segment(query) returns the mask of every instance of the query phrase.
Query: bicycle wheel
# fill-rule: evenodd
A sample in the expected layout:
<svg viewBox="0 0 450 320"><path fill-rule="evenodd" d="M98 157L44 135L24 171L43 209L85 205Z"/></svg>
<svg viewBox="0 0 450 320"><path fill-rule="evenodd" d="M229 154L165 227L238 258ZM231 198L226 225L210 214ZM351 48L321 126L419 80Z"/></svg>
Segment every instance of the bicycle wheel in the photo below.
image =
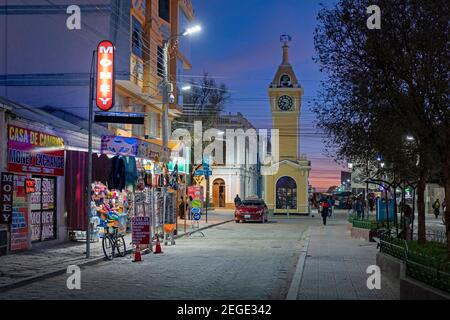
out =
<svg viewBox="0 0 450 320"><path fill-rule="evenodd" d="M117 251L119 256L124 257L125 257L126 253L126 245L125 240L123 236L117 236L116 239L116 245Z"/></svg>
<svg viewBox="0 0 450 320"><path fill-rule="evenodd" d="M114 244L112 240L109 236L105 236L102 241L102 246L105 257L108 260L112 260L114 256Z"/></svg>

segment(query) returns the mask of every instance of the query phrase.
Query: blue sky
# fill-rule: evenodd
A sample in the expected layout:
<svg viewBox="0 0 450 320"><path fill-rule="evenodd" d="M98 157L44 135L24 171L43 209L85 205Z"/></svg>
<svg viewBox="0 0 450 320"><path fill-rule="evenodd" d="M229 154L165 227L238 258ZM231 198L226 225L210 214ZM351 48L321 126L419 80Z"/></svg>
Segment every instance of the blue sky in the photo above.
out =
<svg viewBox="0 0 450 320"><path fill-rule="evenodd" d="M313 168L310 181L313 186L323 188L340 183L340 175L341 167L323 155L324 147L321 136L314 134L316 131L312 123L314 116L310 110L312 99L317 96L317 92L324 75L320 73L319 67L312 59L314 55L313 33L316 25L316 16L320 7L319 3L332 4L331 0L316 1L310 0L193 0L197 20L203 27L203 31L192 39L191 59L194 67L190 74L197 77L205 71L228 86L231 91L232 99L225 112L241 112L257 127L271 127L271 118L267 90L281 61L281 45L278 38L282 34L289 34L293 38L290 51L290 61L302 86L305 90L301 119L301 153L306 153L311 160Z"/></svg>

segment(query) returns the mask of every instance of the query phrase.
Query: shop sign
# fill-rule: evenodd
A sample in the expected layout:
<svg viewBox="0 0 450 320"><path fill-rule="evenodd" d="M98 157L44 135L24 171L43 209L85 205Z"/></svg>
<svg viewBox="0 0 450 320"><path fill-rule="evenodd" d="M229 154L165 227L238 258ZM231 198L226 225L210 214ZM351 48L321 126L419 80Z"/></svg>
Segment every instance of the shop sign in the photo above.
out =
<svg viewBox="0 0 450 320"><path fill-rule="evenodd" d="M138 138L133 138L118 136L102 136L101 149L101 154L106 154L126 156L131 156L136 157L138 154Z"/></svg>
<svg viewBox="0 0 450 320"><path fill-rule="evenodd" d="M141 140L139 141L138 150L138 157L151 160L158 161L160 157L160 152L161 147L154 144L150 143Z"/></svg>
<svg viewBox="0 0 450 320"><path fill-rule="evenodd" d="M150 244L150 217L133 217L132 220L132 243L135 245L146 245Z"/></svg>
<svg viewBox="0 0 450 320"><path fill-rule="evenodd" d="M26 179L25 182L25 186L26 194L36 193L36 181L33 179Z"/></svg>
<svg viewBox="0 0 450 320"><path fill-rule="evenodd" d="M54 176L64 176L64 167L65 163L64 154L64 139L47 133L12 125L8 125L8 172L40 174Z"/></svg>
<svg viewBox="0 0 450 320"><path fill-rule="evenodd" d="M97 50L97 80L96 101L97 107L103 111L107 111L111 109L114 105L115 89L115 79L114 50L114 46L112 42L106 40L99 43Z"/></svg>
<svg viewBox="0 0 450 320"><path fill-rule="evenodd" d="M157 161L159 160L161 148L157 145L135 138L126 137L120 136L102 136L101 150L102 154L106 154L128 156L138 157L140 158Z"/></svg>
<svg viewBox="0 0 450 320"><path fill-rule="evenodd" d="M1 173L1 190L0 194L1 200L1 205L0 224L12 224L13 202L14 175L10 173Z"/></svg>

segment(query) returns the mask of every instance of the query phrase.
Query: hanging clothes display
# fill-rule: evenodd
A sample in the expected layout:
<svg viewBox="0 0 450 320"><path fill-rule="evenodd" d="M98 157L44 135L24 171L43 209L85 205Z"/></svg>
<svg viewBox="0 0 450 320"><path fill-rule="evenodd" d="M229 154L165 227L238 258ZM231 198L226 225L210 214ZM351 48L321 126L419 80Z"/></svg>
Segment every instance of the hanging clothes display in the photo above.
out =
<svg viewBox="0 0 450 320"><path fill-rule="evenodd" d="M125 167L125 188L135 191L136 184L138 177L137 166L135 157L125 156L127 157L123 157L123 159Z"/></svg>
<svg viewBox="0 0 450 320"><path fill-rule="evenodd" d="M114 189L122 191L125 187L126 180L125 163L123 159L121 157L115 156L112 160L112 167L110 177L108 183L110 189Z"/></svg>
<svg viewBox="0 0 450 320"><path fill-rule="evenodd" d="M92 157L92 177L93 181L97 181L101 182L105 184L107 183L112 169L112 160L106 155L101 155L93 154Z"/></svg>

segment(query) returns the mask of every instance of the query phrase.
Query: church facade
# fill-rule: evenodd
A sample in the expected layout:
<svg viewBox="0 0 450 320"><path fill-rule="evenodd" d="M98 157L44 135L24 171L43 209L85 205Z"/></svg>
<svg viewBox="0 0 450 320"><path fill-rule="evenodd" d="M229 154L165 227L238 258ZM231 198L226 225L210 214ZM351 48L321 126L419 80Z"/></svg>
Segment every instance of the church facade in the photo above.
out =
<svg viewBox="0 0 450 320"><path fill-rule="evenodd" d="M275 214L309 214L310 210L309 206L308 195L309 186L308 181L311 165L306 156L299 154L300 146L300 120L302 101L304 90L300 84L289 61L289 40L283 39L283 56L282 61L268 90L272 117L272 129L278 129L279 139L278 145L271 145L273 156L274 150L278 150L278 159L263 167L261 172L264 176L264 199L269 209Z"/></svg>

